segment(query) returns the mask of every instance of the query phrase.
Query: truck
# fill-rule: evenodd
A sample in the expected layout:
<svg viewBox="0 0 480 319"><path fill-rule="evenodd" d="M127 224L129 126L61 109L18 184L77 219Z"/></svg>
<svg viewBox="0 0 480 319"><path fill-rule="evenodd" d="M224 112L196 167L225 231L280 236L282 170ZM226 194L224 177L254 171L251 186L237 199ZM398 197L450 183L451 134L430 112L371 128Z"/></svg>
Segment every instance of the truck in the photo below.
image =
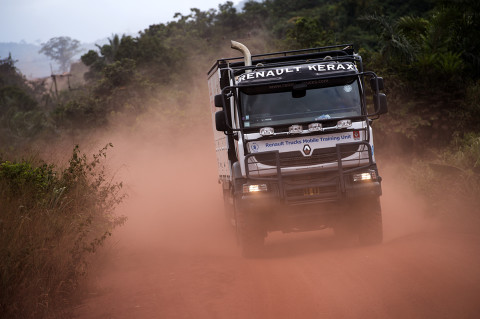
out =
<svg viewBox="0 0 480 319"><path fill-rule="evenodd" d="M353 44L346 44L252 55L247 47L239 42L231 41L232 48L242 53L240 57L218 59L207 73L210 105L218 170L218 180L222 187L225 211L235 229L242 254L248 258L262 253L265 239L270 232L281 231L285 233L332 228L336 237L353 239L365 245L378 244L383 240L382 214L380 201L382 180L377 167L374 150L372 122L388 111L383 79L371 71L364 71L361 56L355 52Z"/></svg>

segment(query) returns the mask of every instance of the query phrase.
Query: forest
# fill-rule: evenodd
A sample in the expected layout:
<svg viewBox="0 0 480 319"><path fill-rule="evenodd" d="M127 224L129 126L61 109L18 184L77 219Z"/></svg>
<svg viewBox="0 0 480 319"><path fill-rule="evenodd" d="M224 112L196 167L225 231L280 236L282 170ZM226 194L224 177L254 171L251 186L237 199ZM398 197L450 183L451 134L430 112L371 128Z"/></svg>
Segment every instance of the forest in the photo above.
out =
<svg viewBox="0 0 480 319"><path fill-rule="evenodd" d="M47 145L73 140L81 141L95 132L105 133L117 131L139 134L146 121L162 123L166 132L172 126L209 121L206 73L217 59L234 55L228 46L231 39L245 43L253 54L353 42L367 67L384 78L390 112L374 125L379 157L393 161L402 159L412 187L436 204L431 213L438 218L447 218L451 207L479 204L480 170L480 2L473 0L382 0L265 0L261 2L248 1L239 12L229 0L205 12L193 7L188 15L176 14L170 22L151 25L134 36L113 34L108 43L86 53L80 59L88 68L83 80L72 87L53 91L41 81L27 81L15 66L13 57L0 57L0 229L0 261L0 317L42 318L50 316L66 304L57 301L69 297L87 271L87 256L97 249L115 228L125 222L124 217L115 215L113 209L124 197L121 182L109 182L103 166L110 144L91 157L82 153L79 146L72 146L73 151L66 165L45 162L37 152ZM72 64L70 72L74 73L78 65ZM53 255L64 260L60 266ZM71 219L64 213L72 210Z"/></svg>

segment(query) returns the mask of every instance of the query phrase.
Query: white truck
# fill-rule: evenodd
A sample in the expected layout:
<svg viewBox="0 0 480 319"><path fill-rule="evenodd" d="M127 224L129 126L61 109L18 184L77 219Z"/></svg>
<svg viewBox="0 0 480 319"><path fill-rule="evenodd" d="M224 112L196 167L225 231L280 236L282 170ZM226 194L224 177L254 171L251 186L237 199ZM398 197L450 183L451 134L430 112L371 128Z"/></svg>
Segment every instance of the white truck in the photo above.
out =
<svg viewBox="0 0 480 319"><path fill-rule="evenodd" d="M379 244L383 237L381 208L379 198L382 194L381 181L375 159L371 123L387 110L386 94L379 92L384 89L383 80L371 71L364 71L361 57L355 53L351 44L254 55L242 44L232 40L232 48L243 52L243 57L218 59L208 73L208 82L218 168L219 182L222 186L226 211L237 232L237 237L244 256L254 256L260 253L267 234L273 231L293 232L333 228L336 235L357 237L361 244Z"/></svg>

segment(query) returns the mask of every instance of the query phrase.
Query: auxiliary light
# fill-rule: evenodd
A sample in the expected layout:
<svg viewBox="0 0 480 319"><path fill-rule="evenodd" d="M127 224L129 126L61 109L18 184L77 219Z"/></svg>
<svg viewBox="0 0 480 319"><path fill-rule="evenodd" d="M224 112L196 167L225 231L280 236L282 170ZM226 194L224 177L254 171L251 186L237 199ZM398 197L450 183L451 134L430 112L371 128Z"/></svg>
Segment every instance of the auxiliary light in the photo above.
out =
<svg viewBox="0 0 480 319"><path fill-rule="evenodd" d="M351 126L352 126L352 121L350 120L339 120L337 123L337 128L347 128Z"/></svg>
<svg viewBox="0 0 480 319"><path fill-rule="evenodd" d="M293 125L289 127L289 133L292 134L299 134L303 132L303 127L300 125Z"/></svg>
<svg viewBox="0 0 480 319"><path fill-rule="evenodd" d="M265 127L261 128L259 132L261 134L259 135L265 136L269 136L274 134L274 129L271 127Z"/></svg>
<svg viewBox="0 0 480 319"><path fill-rule="evenodd" d="M322 124L320 123L312 123L308 125L308 129L310 132L321 131L322 131Z"/></svg>

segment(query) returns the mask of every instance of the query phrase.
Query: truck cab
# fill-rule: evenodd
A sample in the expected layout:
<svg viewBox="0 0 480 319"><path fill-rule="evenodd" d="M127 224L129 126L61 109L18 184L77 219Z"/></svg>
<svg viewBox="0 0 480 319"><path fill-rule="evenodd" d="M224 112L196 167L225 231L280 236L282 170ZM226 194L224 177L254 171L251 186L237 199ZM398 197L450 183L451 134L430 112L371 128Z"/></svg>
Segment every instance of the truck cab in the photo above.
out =
<svg viewBox="0 0 480 319"><path fill-rule="evenodd" d="M290 232L332 228L338 236L354 235L363 244L379 244L383 237L380 201L382 181L375 160L372 123L388 110L382 80L372 71L364 71L361 57L355 53L352 44L252 55L244 45L232 41L232 47L242 52L244 57L219 59L208 73L209 90L217 158L219 182L222 186L226 210L236 230L243 254L249 256L260 252L266 235L272 231Z"/></svg>

